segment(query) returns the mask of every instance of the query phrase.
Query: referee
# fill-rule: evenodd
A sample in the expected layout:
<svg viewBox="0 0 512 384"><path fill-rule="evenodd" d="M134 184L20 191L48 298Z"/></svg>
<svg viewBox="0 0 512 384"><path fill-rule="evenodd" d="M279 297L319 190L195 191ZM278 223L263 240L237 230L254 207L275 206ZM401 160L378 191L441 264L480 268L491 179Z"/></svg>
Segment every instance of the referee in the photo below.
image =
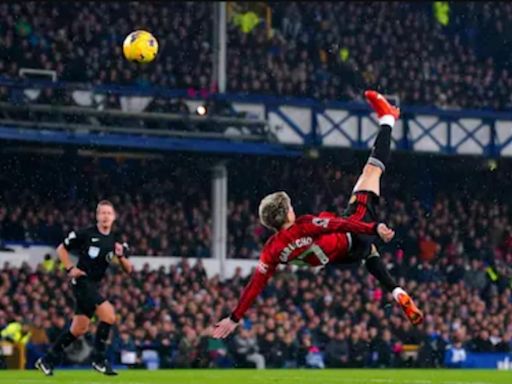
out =
<svg viewBox="0 0 512 384"><path fill-rule="evenodd" d="M106 358L106 344L109 337L110 330L115 321L115 313L112 304L99 294L99 285L114 255L118 258L123 270L129 274L134 268L126 256L127 244L122 244L119 236L111 231L116 215L112 202L103 199L97 206L96 213L97 225L92 227L70 232L64 241L57 249L57 253L69 276L76 304L75 312L70 329L61 334L46 355L36 361L35 366L47 376L52 375L54 367L60 360L64 349L77 339L88 331L91 317L95 314L99 320L95 339L92 365L95 370L106 375L117 375L110 363ZM77 266L73 265L69 255L70 251L79 256Z"/></svg>

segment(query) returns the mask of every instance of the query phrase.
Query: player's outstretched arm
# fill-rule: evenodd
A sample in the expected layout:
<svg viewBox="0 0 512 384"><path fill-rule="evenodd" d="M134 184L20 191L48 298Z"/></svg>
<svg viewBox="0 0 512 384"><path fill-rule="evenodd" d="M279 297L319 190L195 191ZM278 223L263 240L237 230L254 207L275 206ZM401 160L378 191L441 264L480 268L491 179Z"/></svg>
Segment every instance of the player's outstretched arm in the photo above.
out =
<svg viewBox="0 0 512 384"><path fill-rule="evenodd" d="M308 233L312 235L321 233L344 232L348 232L360 234L375 235L377 234L383 241L388 242L394 237L394 231L386 226L384 223L368 223L351 219L336 217L321 217L307 216L299 223L305 226Z"/></svg>
<svg viewBox="0 0 512 384"><path fill-rule="evenodd" d="M225 338L231 334L236 328L239 321L250 307L263 290L271 276L275 273L276 266L267 264L261 261L260 261L250 281L243 291L240 298L237 306L230 316L221 320L214 326L212 334L213 338Z"/></svg>

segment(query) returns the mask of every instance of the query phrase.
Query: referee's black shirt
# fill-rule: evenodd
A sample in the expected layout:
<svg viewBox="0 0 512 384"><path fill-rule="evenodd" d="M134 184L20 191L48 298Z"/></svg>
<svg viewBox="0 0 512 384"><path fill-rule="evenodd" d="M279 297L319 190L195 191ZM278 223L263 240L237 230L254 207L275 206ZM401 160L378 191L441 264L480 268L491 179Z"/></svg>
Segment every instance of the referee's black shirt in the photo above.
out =
<svg viewBox="0 0 512 384"><path fill-rule="evenodd" d="M95 226L70 232L63 242L63 246L71 253L77 255L79 259L77 267L85 272L90 280L98 282L103 278L108 267L114 255L114 248L116 242L122 243L121 237L117 234L111 231L108 235L104 235L98 230L97 226Z"/></svg>

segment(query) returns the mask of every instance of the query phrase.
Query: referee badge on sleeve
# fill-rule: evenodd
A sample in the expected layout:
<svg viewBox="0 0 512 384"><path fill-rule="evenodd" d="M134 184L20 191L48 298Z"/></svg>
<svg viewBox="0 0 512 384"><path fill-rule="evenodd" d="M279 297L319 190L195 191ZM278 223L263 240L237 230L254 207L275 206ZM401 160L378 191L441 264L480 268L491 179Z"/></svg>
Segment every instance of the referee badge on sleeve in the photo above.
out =
<svg viewBox="0 0 512 384"><path fill-rule="evenodd" d="M90 246L88 252L89 257L93 259L97 257L99 257L98 256L100 252L100 247Z"/></svg>

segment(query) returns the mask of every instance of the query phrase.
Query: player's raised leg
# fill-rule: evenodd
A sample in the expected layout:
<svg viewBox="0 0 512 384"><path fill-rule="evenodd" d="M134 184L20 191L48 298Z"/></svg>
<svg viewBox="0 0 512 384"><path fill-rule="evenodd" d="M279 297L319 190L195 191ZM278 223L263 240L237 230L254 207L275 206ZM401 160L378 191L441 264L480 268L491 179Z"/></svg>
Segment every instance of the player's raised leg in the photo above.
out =
<svg viewBox="0 0 512 384"><path fill-rule="evenodd" d="M400 113L399 109L391 105L382 95L375 91L369 90L365 92L365 97L378 116L380 128L370 155L366 164L353 190L353 193L364 191L373 192L375 195L380 196L380 180L381 176L385 170L389 159L390 153L391 133L394 126L395 122L399 117Z"/></svg>
<svg viewBox="0 0 512 384"><path fill-rule="evenodd" d="M365 220L368 216L375 221L375 207L380 194L380 180L388 162L390 155L391 133L395 123L400 115L399 109L393 106L377 91L365 91L365 97L378 116L380 128L370 155L361 175L355 185L347 213L356 218ZM362 245L365 267L393 296L413 325L423 321L423 314L416 306L410 296L401 288L390 274L381 259L378 249L371 239L359 236L359 241Z"/></svg>

